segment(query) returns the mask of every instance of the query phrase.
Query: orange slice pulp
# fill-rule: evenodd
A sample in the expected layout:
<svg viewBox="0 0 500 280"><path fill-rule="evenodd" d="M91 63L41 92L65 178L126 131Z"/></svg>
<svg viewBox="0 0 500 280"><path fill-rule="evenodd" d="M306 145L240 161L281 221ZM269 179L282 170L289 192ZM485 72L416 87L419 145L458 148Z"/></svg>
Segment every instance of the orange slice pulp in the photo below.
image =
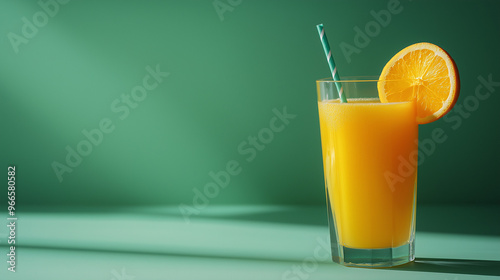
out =
<svg viewBox="0 0 500 280"><path fill-rule="evenodd" d="M378 84L379 97L382 103L390 102L415 101L417 109L417 123L423 124L432 122L442 117L451 110L458 98L460 85L457 68L452 58L442 48L430 43L418 43L409 46L397 53L385 66L380 76Z"/></svg>

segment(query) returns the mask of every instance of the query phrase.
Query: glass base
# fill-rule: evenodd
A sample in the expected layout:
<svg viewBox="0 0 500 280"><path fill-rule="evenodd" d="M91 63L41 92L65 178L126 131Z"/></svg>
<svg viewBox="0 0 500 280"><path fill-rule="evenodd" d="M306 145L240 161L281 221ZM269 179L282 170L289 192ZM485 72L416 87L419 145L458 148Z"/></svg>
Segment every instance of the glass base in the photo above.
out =
<svg viewBox="0 0 500 280"><path fill-rule="evenodd" d="M373 249L354 249L339 245L338 248L338 255L333 255L332 258L333 261L346 266L359 267L367 267L376 268L391 267L405 264L414 260L414 241L413 241L405 245L393 248Z"/></svg>

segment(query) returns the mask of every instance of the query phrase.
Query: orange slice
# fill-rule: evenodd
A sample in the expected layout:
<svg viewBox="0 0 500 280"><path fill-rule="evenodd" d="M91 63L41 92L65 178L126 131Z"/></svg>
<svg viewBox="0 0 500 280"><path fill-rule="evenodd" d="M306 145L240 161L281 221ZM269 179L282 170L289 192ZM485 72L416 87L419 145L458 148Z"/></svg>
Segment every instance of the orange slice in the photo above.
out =
<svg viewBox="0 0 500 280"><path fill-rule="evenodd" d="M382 103L389 102L415 101L417 109L417 123L423 124L432 122L442 117L451 110L458 98L460 85L457 68L452 58L442 48L430 43L418 43L409 46L397 53L385 66L381 74L378 84L379 97Z"/></svg>

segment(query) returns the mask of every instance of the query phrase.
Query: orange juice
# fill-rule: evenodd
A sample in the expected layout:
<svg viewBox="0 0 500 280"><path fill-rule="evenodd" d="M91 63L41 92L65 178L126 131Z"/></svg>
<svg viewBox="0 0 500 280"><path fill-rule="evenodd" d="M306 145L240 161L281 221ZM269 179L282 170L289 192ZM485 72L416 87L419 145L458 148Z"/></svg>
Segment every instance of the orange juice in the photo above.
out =
<svg viewBox="0 0 500 280"><path fill-rule="evenodd" d="M418 126L416 122L416 108L412 102L382 103L377 99L350 99L348 103L340 103L336 100L318 101L325 181L333 219L335 225L339 244L346 247L360 249L393 248L410 243L411 237L416 189L416 165L413 172L401 174L401 163L403 159L408 159L417 152ZM398 176L398 180L393 180L392 176Z"/></svg>

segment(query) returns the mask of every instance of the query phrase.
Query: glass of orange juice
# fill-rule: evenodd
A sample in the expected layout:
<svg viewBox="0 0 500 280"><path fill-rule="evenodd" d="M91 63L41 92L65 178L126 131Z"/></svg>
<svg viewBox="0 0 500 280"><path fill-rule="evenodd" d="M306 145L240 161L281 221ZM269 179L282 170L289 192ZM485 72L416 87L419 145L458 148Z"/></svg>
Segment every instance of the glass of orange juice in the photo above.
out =
<svg viewBox="0 0 500 280"><path fill-rule="evenodd" d="M330 79L317 80L318 102L324 172L332 255L334 261L347 266L376 267L388 267L400 265L414 260L415 217L418 147L418 126L416 120L416 105L412 102L381 103L378 96L377 85L377 78L357 78L334 81ZM347 98L348 103L341 103L337 88L342 89Z"/></svg>

